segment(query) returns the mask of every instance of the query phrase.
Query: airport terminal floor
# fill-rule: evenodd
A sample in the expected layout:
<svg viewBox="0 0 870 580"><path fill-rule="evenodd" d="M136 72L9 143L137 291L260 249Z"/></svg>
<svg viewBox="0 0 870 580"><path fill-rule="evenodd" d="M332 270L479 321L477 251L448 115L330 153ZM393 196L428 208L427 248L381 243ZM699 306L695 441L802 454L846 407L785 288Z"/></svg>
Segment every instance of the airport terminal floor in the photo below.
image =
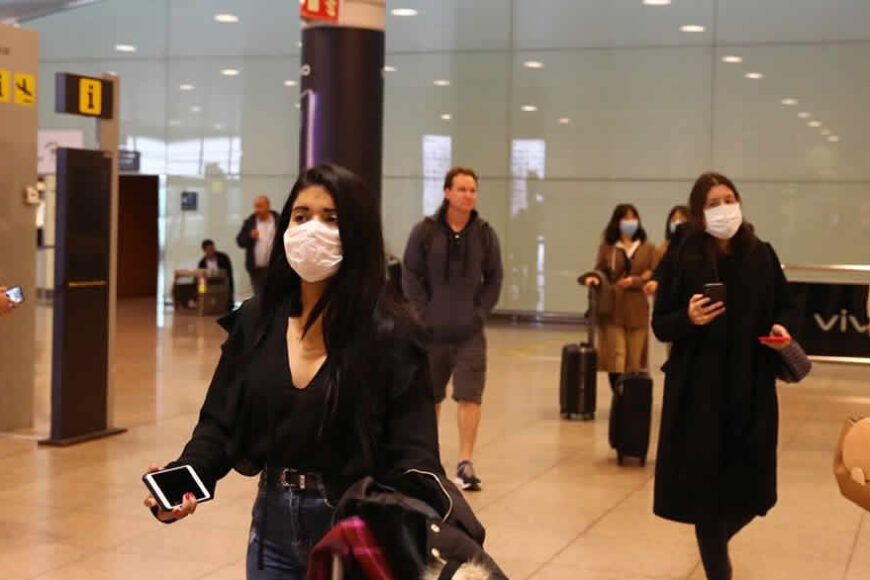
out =
<svg viewBox="0 0 870 580"><path fill-rule="evenodd" d="M157 313L152 300L119 302L115 423L130 429L126 434L66 448L42 448L27 438L0 437L0 576L3 580L161 578L168 580L230 580L244 577L247 533L257 481L233 473L219 484L214 502L202 506L190 519L167 527L155 521L142 505L145 490L139 478L149 463L174 460L191 432L225 335L213 319ZM607 416L610 398L605 376L599 380L599 412L595 422L565 422L556 414L560 345L583 336L580 328L559 325L539 326L494 324L489 327L490 370L476 467L486 486L482 492L467 496L488 530L487 549L512 579L557 580L612 580L703 579L693 528L659 519L652 514L653 465L619 467L607 441ZM811 378L798 386L780 386L779 504L768 515L746 528L731 545L736 580L854 580L870 578L870 517L840 496L831 472L832 450L844 418L867 411L866 368L818 364ZM39 427L46 425L51 310L39 307ZM447 403L441 420L442 461L448 468L456 463L457 447L455 405ZM656 372L653 453L662 391L662 375ZM663 362L664 348L656 344L652 361L655 368Z"/></svg>

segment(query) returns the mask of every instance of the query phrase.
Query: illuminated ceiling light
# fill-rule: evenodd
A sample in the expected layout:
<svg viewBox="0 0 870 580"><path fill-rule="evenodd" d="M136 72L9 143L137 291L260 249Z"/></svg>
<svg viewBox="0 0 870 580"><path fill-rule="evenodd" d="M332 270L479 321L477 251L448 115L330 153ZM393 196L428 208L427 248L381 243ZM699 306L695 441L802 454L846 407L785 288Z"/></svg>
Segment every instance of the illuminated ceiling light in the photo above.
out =
<svg viewBox="0 0 870 580"><path fill-rule="evenodd" d="M799 112L797 116L802 119L808 119L812 117L811 113L807 112Z"/></svg>
<svg viewBox="0 0 870 580"><path fill-rule="evenodd" d="M116 44L114 48L117 52L131 53L135 53L137 49L136 46L128 44Z"/></svg>
<svg viewBox="0 0 870 580"><path fill-rule="evenodd" d="M571 123L571 119L567 117L563 117L559 119L559 124L566 125Z"/></svg>
<svg viewBox="0 0 870 580"><path fill-rule="evenodd" d="M441 119L445 121L449 121L452 119L452 115L448 114L442 114L440 117Z"/></svg>
<svg viewBox="0 0 870 580"><path fill-rule="evenodd" d="M793 98L786 98L781 101L782 105L789 106L794 106L798 105L798 100Z"/></svg>
<svg viewBox="0 0 870 580"><path fill-rule="evenodd" d="M534 112L538 111L538 107L533 105L526 105L522 106L522 111L527 112Z"/></svg>
<svg viewBox="0 0 870 580"><path fill-rule="evenodd" d="M523 63L525 67L531 69L540 69L544 67L544 63L537 61L527 61Z"/></svg>
<svg viewBox="0 0 870 580"><path fill-rule="evenodd" d="M195 89L195 86L192 84L182 84L179 86L179 90L184 91L191 91Z"/></svg>
<svg viewBox="0 0 870 580"><path fill-rule="evenodd" d="M238 69L226 68L228 69L223 69L221 70L221 74L225 76L236 76L240 74L240 72Z"/></svg>
<svg viewBox="0 0 870 580"><path fill-rule="evenodd" d="M301 105L298 103L297 103L294 105L296 109L301 109Z"/></svg>
<svg viewBox="0 0 870 580"><path fill-rule="evenodd" d="M199 106L197 105L190 107L190 112L193 113L200 113L202 110L203 109Z"/></svg>
<svg viewBox="0 0 870 580"><path fill-rule="evenodd" d="M753 80L759 80L764 78L764 76L762 73L754 72L750 72L745 74L745 78Z"/></svg>
<svg viewBox="0 0 870 580"><path fill-rule="evenodd" d="M408 8L398 8L391 11L392 15L402 17L410 17L418 15L418 11L414 9Z"/></svg>
<svg viewBox="0 0 870 580"><path fill-rule="evenodd" d="M647 6L667 6L671 5L671 0L643 0L643 4Z"/></svg>
<svg viewBox="0 0 870 580"><path fill-rule="evenodd" d="M685 25L681 27L681 31L689 33L698 33L706 31L706 27L702 25Z"/></svg>
<svg viewBox="0 0 870 580"><path fill-rule="evenodd" d="M433 83L435 86L444 87L450 86L451 84L449 80L441 79L437 80L436 79Z"/></svg>
<svg viewBox="0 0 870 580"><path fill-rule="evenodd" d="M220 123L216 123L214 126L214 129L219 131L224 129L224 125Z"/></svg>
<svg viewBox="0 0 870 580"><path fill-rule="evenodd" d="M284 86L291 87L293 87L297 85L297 81L290 79L284 81Z"/></svg>
<svg viewBox="0 0 870 580"><path fill-rule="evenodd" d="M743 58L739 56L731 55L730 55L722 57L722 62L729 64L738 64L743 62Z"/></svg>
<svg viewBox="0 0 870 580"><path fill-rule="evenodd" d="M822 123L820 121L814 120L816 121L812 121L808 122L808 126L813 128L817 128L822 127Z"/></svg>
<svg viewBox="0 0 870 580"><path fill-rule="evenodd" d="M386 72L390 73L393 72L397 72L397 68L392 66L385 66L383 70Z"/></svg>
<svg viewBox="0 0 870 580"><path fill-rule="evenodd" d="M214 14L214 21L220 23L237 23L240 21L238 15L227 13Z"/></svg>
<svg viewBox="0 0 870 580"><path fill-rule="evenodd" d="M827 140L830 142L835 143L840 141L840 137L833 135L832 135L827 138Z"/></svg>
<svg viewBox="0 0 870 580"><path fill-rule="evenodd" d="M168 125L171 127L177 127L181 126L181 122L177 120L169 120Z"/></svg>

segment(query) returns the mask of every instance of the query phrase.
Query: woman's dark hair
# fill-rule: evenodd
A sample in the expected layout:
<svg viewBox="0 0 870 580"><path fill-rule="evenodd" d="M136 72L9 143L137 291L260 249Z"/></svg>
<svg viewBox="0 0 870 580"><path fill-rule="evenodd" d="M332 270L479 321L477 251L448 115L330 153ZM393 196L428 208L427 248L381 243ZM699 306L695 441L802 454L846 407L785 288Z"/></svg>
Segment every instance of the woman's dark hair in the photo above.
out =
<svg viewBox="0 0 870 580"><path fill-rule="evenodd" d="M693 229L700 232L705 231L705 220L704 213L708 195L713 188L720 185L728 187L734 194L737 201L742 202L741 196L735 184L727 177L717 172L708 172L699 176L695 182L689 196L690 222ZM755 238L754 227L745 220L732 240L732 246L737 253L742 253Z"/></svg>
<svg viewBox="0 0 870 580"><path fill-rule="evenodd" d="M380 360L373 344L376 333L375 307L398 320L406 313L392 295L384 292L386 280L385 255L379 205L362 179L348 170L336 165L325 164L306 170L296 181L278 219L267 279L260 304L260 321L257 342L261 341L276 315L287 310L289 316L298 316L302 313L301 292L301 279L288 263L282 238L290 223L293 205L302 191L313 186L323 187L334 200L338 221L343 257L340 267L304 324L306 333L322 315L324 339L330 363L326 406L320 428L320 436L337 437L340 429L354 428L360 442L361 458L370 469L373 464L373 443L368 425L372 402L378 399L371 390L378 387L373 375L386 370L377 368Z"/></svg>
<svg viewBox="0 0 870 580"><path fill-rule="evenodd" d="M647 240L647 234L643 228L639 213L636 207L631 204L618 204L614 210L611 218L604 232L604 239L607 244L614 244L621 238L620 223L626 216L632 213L637 217L639 226L633 237L634 240L644 242Z"/></svg>
<svg viewBox="0 0 870 580"><path fill-rule="evenodd" d="M672 240L673 234L670 229L670 225L675 215L679 213L685 216L686 220L690 220L690 210L688 206L684 205L677 205L672 208L668 214L666 222L665 233L665 240L669 242Z"/></svg>

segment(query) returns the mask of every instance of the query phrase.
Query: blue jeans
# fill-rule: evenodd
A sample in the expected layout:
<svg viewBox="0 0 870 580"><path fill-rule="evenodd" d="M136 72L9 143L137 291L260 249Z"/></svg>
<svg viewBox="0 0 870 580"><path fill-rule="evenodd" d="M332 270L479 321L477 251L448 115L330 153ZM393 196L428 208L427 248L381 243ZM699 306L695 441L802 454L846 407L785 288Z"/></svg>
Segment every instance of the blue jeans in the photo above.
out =
<svg viewBox="0 0 870 580"><path fill-rule="evenodd" d="M253 509L252 520L247 557L247 580L304 580L309 552L330 529L334 509L325 498L325 493L310 492L300 493L272 485L267 497L265 483L261 483ZM258 558L261 542L263 546L263 570L258 568ZM268 509L266 529L262 530L263 517Z"/></svg>

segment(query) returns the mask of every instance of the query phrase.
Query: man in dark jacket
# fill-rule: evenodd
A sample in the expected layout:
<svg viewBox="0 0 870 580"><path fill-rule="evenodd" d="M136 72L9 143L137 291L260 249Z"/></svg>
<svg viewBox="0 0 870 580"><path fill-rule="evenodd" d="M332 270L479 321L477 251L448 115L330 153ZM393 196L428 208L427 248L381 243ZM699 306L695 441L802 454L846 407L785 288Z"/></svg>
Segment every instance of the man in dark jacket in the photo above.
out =
<svg viewBox="0 0 870 580"><path fill-rule="evenodd" d="M453 376L453 397L459 404L460 460L457 469L457 484L464 490L481 490L481 481L475 474L471 460L481 416L481 405L486 373L486 341L483 328L485 320L497 303L500 295L503 273L498 239L494 231L476 212L478 178L472 169L457 167L448 172L444 183L445 199L439 212L416 225L406 246L402 279L404 291L422 321L431 333L430 360L437 412L440 416L440 404L445 397L447 384Z"/></svg>
<svg viewBox="0 0 870 580"><path fill-rule="evenodd" d="M234 306L234 283L232 263L228 255L222 252L217 251L213 240L207 239L203 241L201 246L204 254L198 265L198 269L213 270L225 270L228 281L228 298L227 311L231 311Z"/></svg>
<svg viewBox="0 0 870 580"><path fill-rule="evenodd" d="M250 276L253 289L255 295L260 295L265 284L272 247L277 234L276 229L279 215L271 209L269 197L261 196L254 201L254 213L246 219L236 239L238 246L246 250L245 266Z"/></svg>

